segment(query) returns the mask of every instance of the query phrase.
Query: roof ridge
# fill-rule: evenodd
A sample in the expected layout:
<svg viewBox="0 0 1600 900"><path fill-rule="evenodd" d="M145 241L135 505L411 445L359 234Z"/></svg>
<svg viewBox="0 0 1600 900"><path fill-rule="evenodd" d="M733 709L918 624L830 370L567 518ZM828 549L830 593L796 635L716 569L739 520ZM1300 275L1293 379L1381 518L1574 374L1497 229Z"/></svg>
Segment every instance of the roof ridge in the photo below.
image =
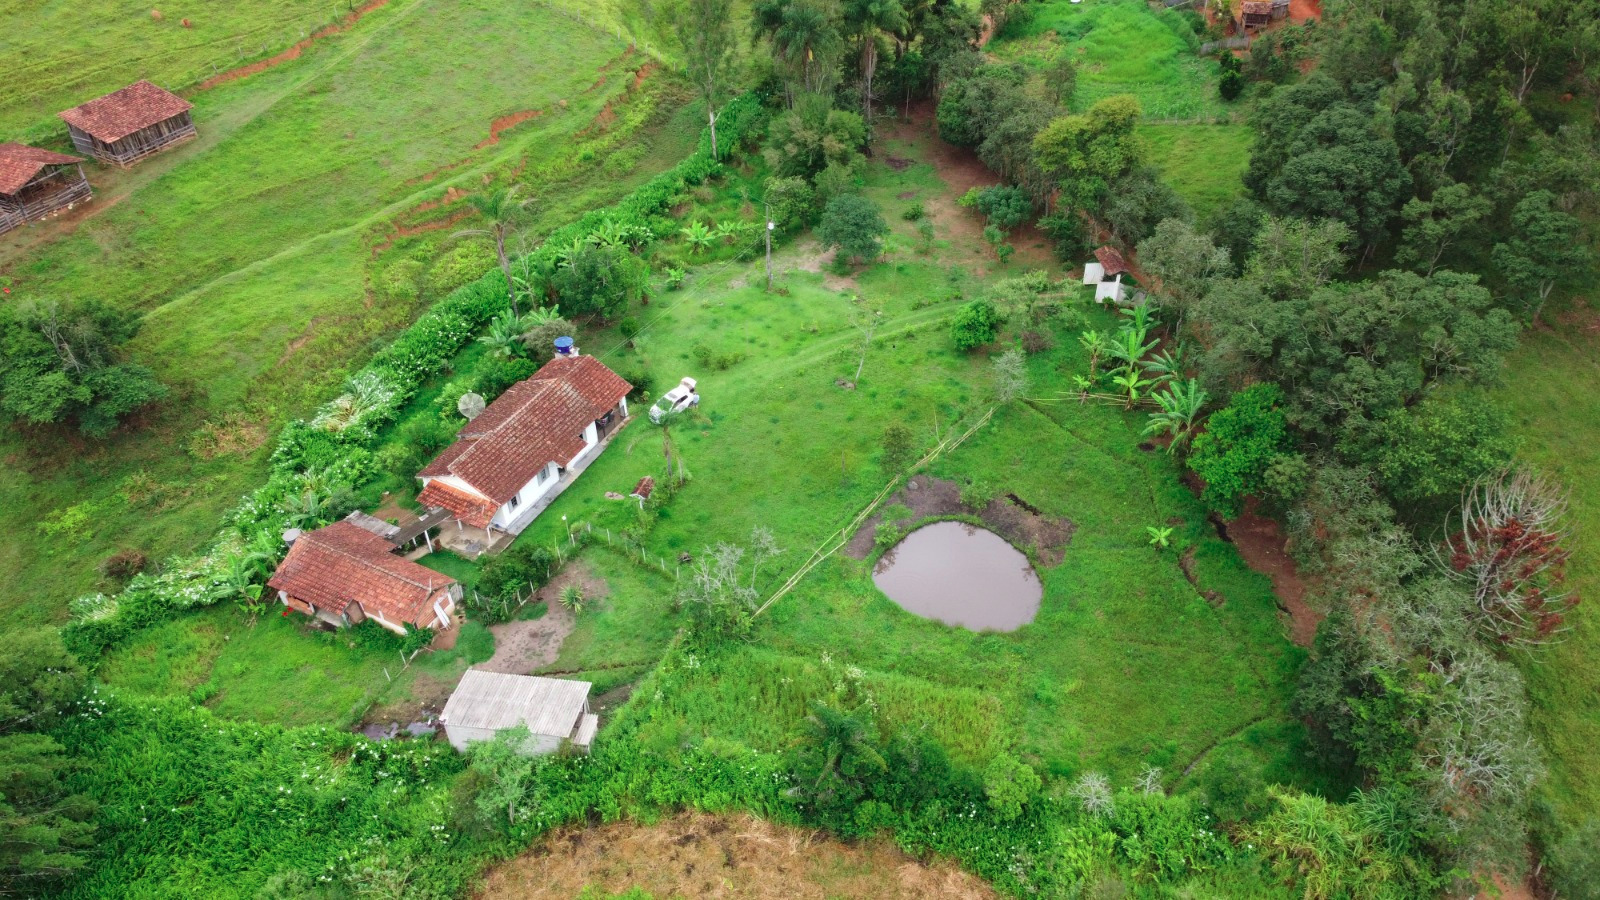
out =
<svg viewBox="0 0 1600 900"><path fill-rule="evenodd" d="M479 448L479 444L512 425L535 401L544 397L549 390L541 390L536 392L530 392L526 398L517 403L515 409L504 417L494 427L469 438L458 438L458 440L471 440L472 444L451 460L447 467L451 474L464 480L466 476L456 475L456 465L471 456ZM577 395L582 398L570 384L560 379L530 379L526 382L543 388L566 389L569 395Z"/></svg>
<svg viewBox="0 0 1600 900"><path fill-rule="evenodd" d="M377 564L370 560L354 554L341 547L336 546L318 537L316 542L325 549L330 550L352 561L360 564L372 570L404 582L412 586L425 590L431 595L434 589L431 581L426 585ZM359 529L378 540L384 540L371 532ZM301 537L315 537L320 529ZM352 524L352 527L360 528Z"/></svg>

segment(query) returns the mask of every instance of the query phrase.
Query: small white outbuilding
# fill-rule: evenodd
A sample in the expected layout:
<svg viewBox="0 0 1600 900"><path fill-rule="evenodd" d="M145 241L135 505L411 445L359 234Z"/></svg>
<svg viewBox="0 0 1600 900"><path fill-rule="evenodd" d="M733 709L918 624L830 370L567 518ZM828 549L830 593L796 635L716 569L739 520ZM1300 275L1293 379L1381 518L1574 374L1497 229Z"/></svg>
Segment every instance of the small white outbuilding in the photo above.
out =
<svg viewBox="0 0 1600 900"><path fill-rule="evenodd" d="M488 672L474 669L466 672L444 707L440 721L451 744L459 751L465 751L470 743L491 739L500 731L525 725L533 736L526 750L531 756L558 752L565 740L582 752L588 751L598 727L598 716L589 711L590 682Z"/></svg>

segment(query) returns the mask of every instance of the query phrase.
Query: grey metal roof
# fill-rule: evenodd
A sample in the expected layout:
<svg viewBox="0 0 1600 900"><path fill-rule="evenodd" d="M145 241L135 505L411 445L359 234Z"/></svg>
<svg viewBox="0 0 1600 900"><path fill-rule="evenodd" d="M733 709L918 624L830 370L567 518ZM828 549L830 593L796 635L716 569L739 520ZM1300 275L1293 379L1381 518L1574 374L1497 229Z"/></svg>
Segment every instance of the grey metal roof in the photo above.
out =
<svg viewBox="0 0 1600 900"><path fill-rule="evenodd" d="M587 682L488 672L474 669L467 671L446 704L440 718L447 726L479 728L497 731L526 724L532 734L566 738L572 736L575 727L583 713L592 684Z"/></svg>
<svg viewBox="0 0 1600 900"><path fill-rule="evenodd" d="M399 525L389 539L398 545L403 545L418 537L428 530L446 521L452 517L450 511L436 506L426 510L422 516L413 521Z"/></svg>
<svg viewBox="0 0 1600 900"><path fill-rule="evenodd" d="M578 726L577 733L572 742L579 747L590 747L597 731L599 722L598 716L594 714L584 714Z"/></svg>

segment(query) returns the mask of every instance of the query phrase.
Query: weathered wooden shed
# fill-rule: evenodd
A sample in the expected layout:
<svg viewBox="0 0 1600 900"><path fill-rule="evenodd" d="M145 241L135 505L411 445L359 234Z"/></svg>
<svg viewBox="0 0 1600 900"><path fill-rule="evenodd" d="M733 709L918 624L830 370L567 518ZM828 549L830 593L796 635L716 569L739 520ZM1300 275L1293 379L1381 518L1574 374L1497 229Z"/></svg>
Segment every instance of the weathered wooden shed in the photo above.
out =
<svg viewBox="0 0 1600 900"><path fill-rule="evenodd" d="M1239 8L1238 26L1240 31L1258 30L1267 27L1273 22L1287 18L1290 7L1290 0L1243 0Z"/></svg>
<svg viewBox="0 0 1600 900"><path fill-rule="evenodd" d="M30 221L35 221L91 197L91 188L81 168L81 158L53 152L16 143L0 143L0 234Z"/></svg>
<svg viewBox="0 0 1600 900"><path fill-rule="evenodd" d="M575 748L587 752L598 728L598 717L589 711L589 694L592 686L589 682L490 672L473 669L466 671L439 718L452 745L459 751L465 751L471 743L491 739L500 731L525 725L533 737L525 749L531 756L558 752L567 741Z"/></svg>
<svg viewBox="0 0 1600 900"><path fill-rule="evenodd" d="M197 133L190 114L192 104L148 81L140 81L127 87L60 113L60 117L67 123L74 146L80 151L111 165L126 167L139 160L193 138Z"/></svg>

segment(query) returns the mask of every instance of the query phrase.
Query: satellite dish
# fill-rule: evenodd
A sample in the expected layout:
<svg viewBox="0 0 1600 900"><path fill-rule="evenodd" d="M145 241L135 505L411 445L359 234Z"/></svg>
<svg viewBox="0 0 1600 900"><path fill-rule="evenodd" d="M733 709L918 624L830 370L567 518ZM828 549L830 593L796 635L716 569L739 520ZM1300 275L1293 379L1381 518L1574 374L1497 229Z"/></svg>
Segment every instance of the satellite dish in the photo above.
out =
<svg viewBox="0 0 1600 900"><path fill-rule="evenodd" d="M469 420L474 419L486 409L486 402L482 396L473 392L469 392L462 395L458 401L458 411Z"/></svg>

